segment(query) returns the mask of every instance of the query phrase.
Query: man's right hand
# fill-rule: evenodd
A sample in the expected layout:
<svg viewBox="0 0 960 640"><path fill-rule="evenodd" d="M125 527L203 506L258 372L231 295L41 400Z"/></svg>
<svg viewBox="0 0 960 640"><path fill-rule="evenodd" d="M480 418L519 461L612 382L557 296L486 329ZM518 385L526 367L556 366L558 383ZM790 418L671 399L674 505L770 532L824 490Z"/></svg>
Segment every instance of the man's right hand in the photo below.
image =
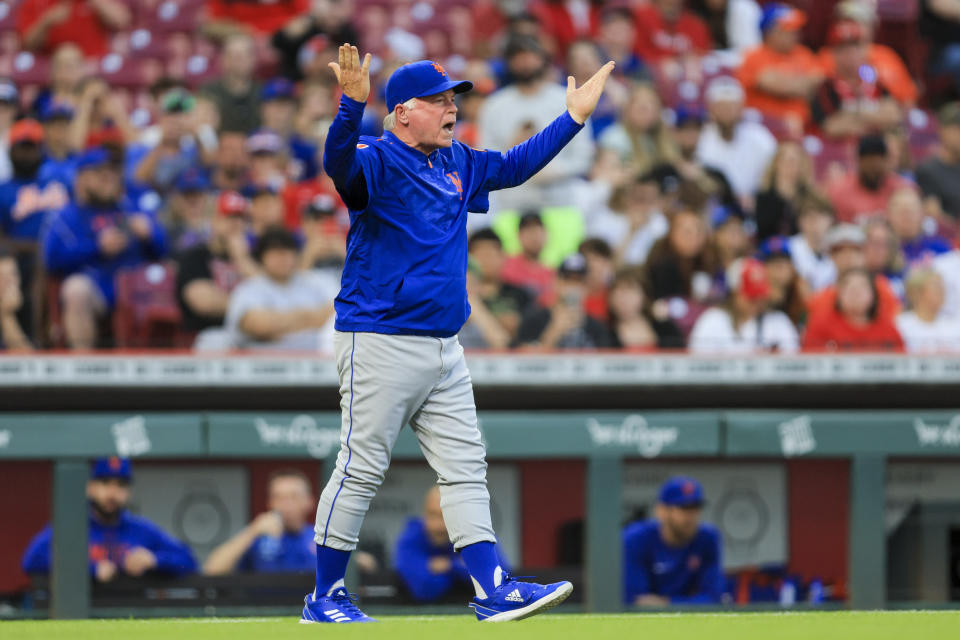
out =
<svg viewBox="0 0 960 640"><path fill-rule="evenodd" d="M352 99L361 102L366 102L370 92L370 83L369 70L372 56L367 52L361 64L357 47L347 43L339 46L339 63L330 62L328 66L333 70L343 93Z"/></svg>
<svg viewBox="0 0 960 640"><path fill-rule="evenodd" d="M449 572L452 567L452 562L449 557L443 556L437 556L429 559L428 564L428 570L433 574L444 574Z"/></svg>
<svg viewBox="0 0 960 640"><path fill-rule="evenodd" d="M251 523L250 528L259 536L263 536L277 538L282 537L284 528L282 518L275 512L269 511L261 514Z"/></svg>
<svg viewBox="0 0 960 640"><path fill-rule="evenodd" d="M117 575L117 565L109 560L105 559L99 561L95 566L95 577L98 582L109 582Z"/></svg>
<svg viewBox="0 0 960 640"><path fill-rule="evenodd" d="M125 250L129 242L127 234L116 227L106 227L98 236L98 247L103 254L109 257L115 256Z"/></svg>

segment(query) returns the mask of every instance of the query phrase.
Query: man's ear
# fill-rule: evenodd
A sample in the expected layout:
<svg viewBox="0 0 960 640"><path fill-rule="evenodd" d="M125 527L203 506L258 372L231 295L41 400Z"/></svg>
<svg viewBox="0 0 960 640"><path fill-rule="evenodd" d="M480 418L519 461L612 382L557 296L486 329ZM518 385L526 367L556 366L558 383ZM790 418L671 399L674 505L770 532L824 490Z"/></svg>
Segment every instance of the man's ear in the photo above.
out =
<svg viewBox="0 0 960 640"><path fill-rule="evenodd" d="M398 104L396 108L395 114L397 123L409 124L409 120L408 111L402 104Z"/></svg>

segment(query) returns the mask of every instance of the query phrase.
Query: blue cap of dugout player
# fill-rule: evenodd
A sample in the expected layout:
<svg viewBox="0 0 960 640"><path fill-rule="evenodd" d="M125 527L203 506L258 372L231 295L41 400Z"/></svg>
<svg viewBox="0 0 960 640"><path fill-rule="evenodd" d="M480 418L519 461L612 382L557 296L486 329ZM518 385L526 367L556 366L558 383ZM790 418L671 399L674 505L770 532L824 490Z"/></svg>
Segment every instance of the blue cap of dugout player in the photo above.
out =
<svg viewBox="0 0 960 640"><path fill-rule="evenodd" d="M451 89L456 93L463 93L469 91L473 88L472 82L452 80L441 64L428 60L423 60L401 66L393 72L387 82L386 89L387 106L392 113L396 106L411 99L438 94Z"/></svg>
<svg viewBox="0 0 960 640"><path fill-rule="evenodd" d="M95 479L118 478L129 482L132 478L132 466L130 458L122 458L115 456L97 459L93 463L91 471L91 478Z"/></svg>
<svg viewBox="0 0 960 640"><path fill-rule="evenodd" d="M700 507L705 503L703 487L697 480L689 477L678 476L668 479L661 487L658 501L664 505L682 507Z"/></svg>

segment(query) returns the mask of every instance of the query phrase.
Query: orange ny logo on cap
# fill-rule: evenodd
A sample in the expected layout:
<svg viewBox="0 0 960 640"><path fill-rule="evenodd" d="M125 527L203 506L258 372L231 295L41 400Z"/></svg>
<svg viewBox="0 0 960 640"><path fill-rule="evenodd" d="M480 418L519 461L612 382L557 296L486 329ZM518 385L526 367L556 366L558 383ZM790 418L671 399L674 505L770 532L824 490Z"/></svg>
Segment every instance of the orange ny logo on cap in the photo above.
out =
<svg viewBox="0 0 960 640"><path fill-rule="evenodd" d="M441 75L445 77L447 76L447 73L442 65L438 64L440 63L433 62L432 65L435 70Z"/></svg>

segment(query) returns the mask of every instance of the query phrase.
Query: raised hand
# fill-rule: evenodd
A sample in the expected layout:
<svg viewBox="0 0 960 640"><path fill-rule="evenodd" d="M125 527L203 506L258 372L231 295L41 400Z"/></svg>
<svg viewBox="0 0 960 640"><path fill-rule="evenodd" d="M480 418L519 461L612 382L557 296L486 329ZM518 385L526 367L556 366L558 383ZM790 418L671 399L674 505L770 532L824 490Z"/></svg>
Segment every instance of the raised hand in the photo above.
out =
<svg viewBox="0 0 960 640"><path fill-rule="evenodd" d="M611 61L607 63L579 88L577 88L575 79L571 76L567 77L566 105L571 117L579 124L583 124L595 109L602 93L607 79L615 67L615 63Z"/></svg>
<svg viewBox="0 0 960 640"><path fill-rule="evenodd" d="M372 56L367 52L361 64L358 50L356 46L345 43L339 47L339 63L330 62L328 66L334 71L338 82L344 94L359 102L366 102L370 92L370 85L369 70Z"/></svg>

